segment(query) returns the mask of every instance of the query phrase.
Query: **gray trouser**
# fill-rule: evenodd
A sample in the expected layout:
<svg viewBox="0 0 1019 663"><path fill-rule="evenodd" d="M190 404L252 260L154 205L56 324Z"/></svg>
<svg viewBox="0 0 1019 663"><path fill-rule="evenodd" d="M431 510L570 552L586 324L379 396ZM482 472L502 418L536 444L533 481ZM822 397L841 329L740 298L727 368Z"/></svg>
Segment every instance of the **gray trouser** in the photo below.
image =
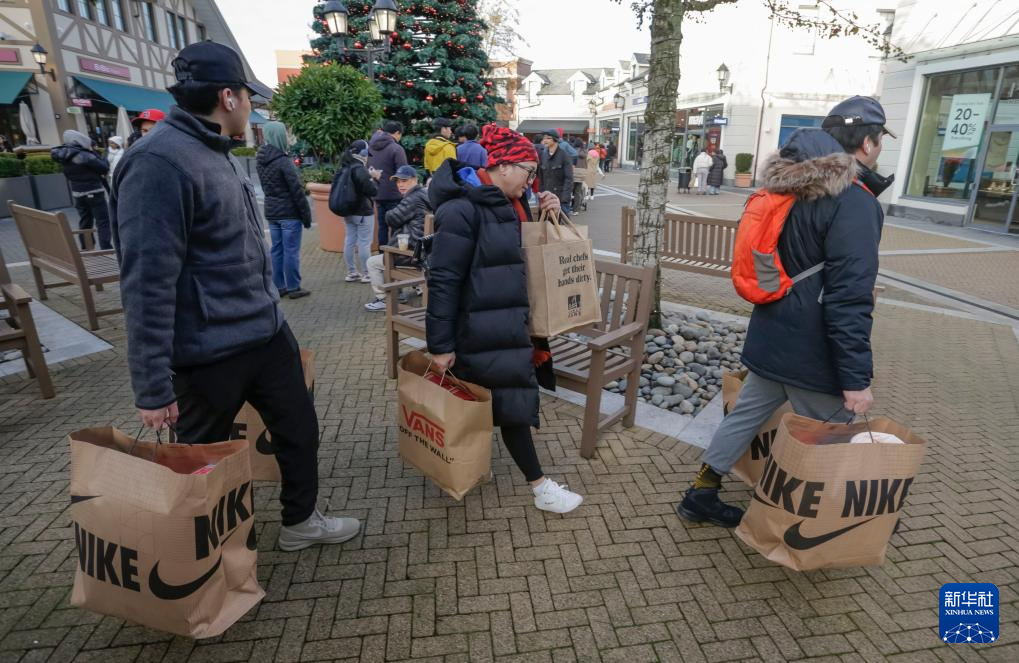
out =
<svg viewBox="0 0 1019 663"><path fill-rule="evenodd" d="M820 420L831 420L843 423L853 420L853 415L843 408L844 401L842 397L800 388L766 379L749 372L735 406L723 420L701 460L720 474L727 474L739 458L745 453L758 431L782 404L789 401L796 414Z"/></svg>

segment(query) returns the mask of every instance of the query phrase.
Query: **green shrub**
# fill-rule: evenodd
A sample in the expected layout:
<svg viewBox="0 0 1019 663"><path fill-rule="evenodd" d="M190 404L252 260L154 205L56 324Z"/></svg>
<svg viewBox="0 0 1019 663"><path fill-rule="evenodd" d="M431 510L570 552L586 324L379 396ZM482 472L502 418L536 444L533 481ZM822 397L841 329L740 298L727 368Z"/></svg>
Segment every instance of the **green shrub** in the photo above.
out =
<svg viewBox="0 0 1019 663"><path fill-rule="evenodd" d="M323 166L305 168L300 171L305 184L312 183L331 184L336 173L336 169L334 166L327 165Z"/></svg>
<svg viewBox="0 0 1019 663"><path fill-rule="evenodd" d="M735 172L738 174L747 174L751 172L754 155L749 153L740 153L736 155L735 166Z"/></svg>
<svg viewBox="0 0 1019 663"><path fill-rule="evenodd" d="M19 160L6 158L0 158L0 178L8 178L17 177L25 175L25 167L23 162Z"/></svg>
<svg viewBox="0 0 1019 663"><path fill-rule="evenodd" d="M42 175L62 173L62 165L54 161L47 155L34 155L25 160L25 167L29 175Z"/></svg>
<svg viewBox="0 0 1019 663"><path fill-rule="evenodd" d="M231 150L231 153L236 157L255 157L257 153L256 148L250 147L236 147Z"/></svg>
<svg viewBox="0 0 1019 663"><path fill-rule="evenodd" d="M18 155L12 152L0 152L0 159L5 159L16 160L18 159Z"/></svg>

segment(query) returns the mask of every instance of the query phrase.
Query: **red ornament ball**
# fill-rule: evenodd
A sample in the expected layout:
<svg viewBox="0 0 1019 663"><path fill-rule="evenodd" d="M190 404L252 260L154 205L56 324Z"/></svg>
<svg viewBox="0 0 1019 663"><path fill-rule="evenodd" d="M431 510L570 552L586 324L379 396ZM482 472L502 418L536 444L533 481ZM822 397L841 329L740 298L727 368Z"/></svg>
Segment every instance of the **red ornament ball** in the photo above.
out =
<svg viewBox="0 0 1019 663"><path fill-rule="evenodd" d="M493 82L491 81L486 81L485 84L485 86L490 88L493 87Z"/></svg>
<svg viewBox="0 0 1019 663"><path fill-rule="evenodd" d="M414 82L409 80L405 82L405 86L408 88L413 88L414 86Z"/></svg>
<svg viewBox="0 0 1019 663"><path fill-rule="evenodd" d="M461 97L458 101L462 104L466 104L467 102L466 98Z"/></svg>
<svg viewBox="0 0 1019 663"><path fill-rule="evenodd" d="M484 95L480 94L479 94L475 96L478 101L483 101L484 99Z"/></svg>
<svg viewBox="0 0 1019 663"><path fill-rule="evenodd" d="M359 41L354 43L354 48L359 49L363 48L363 44Z"/></svg>
<svg viewBox="0 0 1019 663"><path fill-rule="evenodd" d="M424 99L429 102L433 102L434 101L434 97L431 95L429 95Z"/></svg>
<svg viewBox="0 0 1019 663"><path fill-rule="evenodd" d="M402 47L406 50L410 50L414 47L413 46L411 42L404 42L404 43Z"/></svg>
<svg viewBox="0 0 1019 663"><path fill-rule="evenodd" d="M447 47L451 47L453 46L453 42L450 40L449 39L446 43Z"/></svg>

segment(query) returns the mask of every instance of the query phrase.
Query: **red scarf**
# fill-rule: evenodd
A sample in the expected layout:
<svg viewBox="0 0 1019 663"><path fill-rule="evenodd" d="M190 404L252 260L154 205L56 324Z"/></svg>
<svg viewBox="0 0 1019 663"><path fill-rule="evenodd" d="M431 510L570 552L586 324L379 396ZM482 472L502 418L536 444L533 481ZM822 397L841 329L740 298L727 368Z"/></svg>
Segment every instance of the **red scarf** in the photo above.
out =
<svg viewBox="0 0 1019 663"><path fill-rule="evenodd" d="M519 222L527 222L531 219L529 219L521 201L518 197L510 200L517 214ZM477 172L479 179L484 185L494 185L492 180L486 169L478 169Z"/></svg>

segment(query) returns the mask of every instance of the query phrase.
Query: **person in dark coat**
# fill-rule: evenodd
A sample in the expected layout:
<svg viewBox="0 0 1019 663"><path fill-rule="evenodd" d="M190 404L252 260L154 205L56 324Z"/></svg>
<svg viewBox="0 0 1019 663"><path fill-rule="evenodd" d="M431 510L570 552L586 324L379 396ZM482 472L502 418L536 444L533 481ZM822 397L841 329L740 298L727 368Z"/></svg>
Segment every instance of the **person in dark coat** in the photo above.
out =
<svg viewBox="0 0 1019 663"><path fill-rule="evenodd" d="M258 149L256 163L257 172L264 194L264 215L268 222L272 244L271 251L274 284L282 297L287 296L293 300L311 294L308 290L301 288L300 253L303 228L310 228L312 223L311 211L300 174L287 152L288 144L285 126L279 122L269 122L264 125L263 133L267 142Z"/></svg>
<svg viewBox="0 0 1019 663"><path fill-rule="evenodd" d="M724 171L727 167L727 160L722 150L718 149L712 157L712 165L708 172L707 183L710 195L719 195L719 188L723 182Z"/></svg>
<svg viewBox="0 0 1019 663"><path fill-rule="evenodd" d="M468 124L463 126L458 130L462 139L461 143L456 148L456 157L459 161L467 164L475 168L484 168L487 164L487 160L488 156L486 150L479 144L477 140L479 133L477 126L472 124Z"/></svg>
<svg viewBox="0 0 1019 663"><path fill-rule="evenodd" d="M878 271L878 251L883 225L883 212L877 198L891 183L894 176L885 178L873 171L882 147L885 117L879 102L867 97L854 97L836 105L820 129L798 129L781 151L769 158L762 171L763 187L769 191L797 196L779 239L778 252L785 270L792 277L820 265L818 272L801 280L780 301L754 306L741 359L750 372L735 408L724 419L703 456L703 464L677 510L685 519L731 527L738 525L744 510L718 500L721 478L747 450L758 430L786 400L796 413L816 419L844 422L868 411L872 404L873 359L871 349L873 291Z"/></svg>
<svg viewBox="0 0 1019 663"><path fill-rule="evenodd" d="M455 369L456 376L492 390L493 423L501 428L504 444L532 487L536 508L558 513L569 512L581 504L583 498L544 476L535 449L530 428L539 426L539 374L543 375L543 386L554 386L548 342L531 340L528 330L529 308L526 271L521 251L520 223L530 221L530 210L523 197L537 174L537 154L529 140L509 129L488 125L483 128L482 144L489 152L488 168L476 170L458 161L446 160L434 174L429 190L437 231L428 260L427 344L435 366L441 370ZM558 197L545 191L538 196L542 209L559 208Z"/></svg>
<svg viewBox="0 0 1019 663"><path fill-rule="evenodd" d="M550 130L544 134L542 142L546 150L541 154L538 176L540 191L546 191L554 194L558 197L562 210L569 215L572 211L571 204L573 196L573 161L561 144L559 134L554 130Z"/></svg>
<svg viewBox="0 0 1019 663"><path fill-rule="evenodd" d="M70 185L75 207L79 215L79 229L96 229L98 237L98 245L100 249L113 249L106 192L108 187L105 177L109 171L108 162L92 149L91 140L85 135L73 130L68 130L63 133L64 144L51 150L51 159L63 165L63 172ZM84 236L80 236L79 241L82 249L86 248Z"/></svg>
<svg viewBox="0 0 1019 663"><path fill-rule="evenodd" d="M370 139L367 166L381 171L376 202L378 218L384 219L387 212L397 206L402 199L395 185L390 179L396 172L399 167L408 163L406 152L400 144L403 134L403 126L400 122L391 120L384 123L381 130L376 132ZM388 227L385 223L379 223L377 233L378 245L383 246L389 242Z"/></svg>
<svg viewBox="0 0 1019 663"><path fill-rule="evenodd" d="M370 161L368 143L363 140L355 140L343 155L340 169L334 178L333 185L334 189L341 182L347 182L347 171L350 171L350 181L355 190L358 201L355 212L344 216L346 231L345 235L344 256L347 269L346 282L370 283L367 262L371 252L372 230L375 223L373 199L380 195L382 171L365 165ZM380 216L383 208L380 202ZM387 225L380 222L379 227Z"/></svg>
<svg viewBox="0 0 1019 663"><path fill-rule="evenodd" d="M618 152L617 146L613 142L609 141L606 147L606 164L604 170L606 173L611 172Z"/></svg>

